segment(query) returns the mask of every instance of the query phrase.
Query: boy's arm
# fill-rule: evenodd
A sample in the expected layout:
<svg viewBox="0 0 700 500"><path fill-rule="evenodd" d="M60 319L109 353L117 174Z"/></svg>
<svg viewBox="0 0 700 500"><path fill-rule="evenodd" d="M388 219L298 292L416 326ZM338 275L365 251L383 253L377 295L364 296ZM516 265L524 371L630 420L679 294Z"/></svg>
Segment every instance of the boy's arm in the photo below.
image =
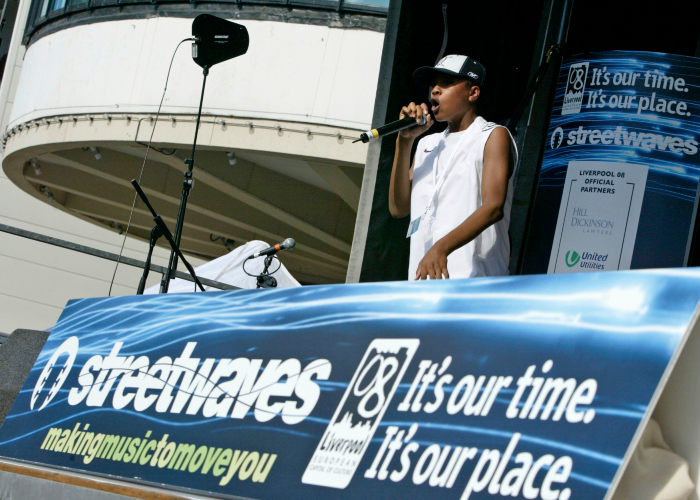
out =
<svg viewBox="0 0 700 500"><path fill-rule="evenodd" d="M412 103L407 106L403 107L400 114L400 120L409 116L415 117L417 122L422 121L422 116L427 115L427 121L425 125L412 127L399 132L396 145L396 150L393 163L389 189L389 208L391 215L395 218L401 218L410 214L411 202L412 168L410 164L410 154L414 140L432 126L433 121L429 114L427 104L418 105Z"/></svg>
<svg viewBox="0 0 700 500"><path fill-rule="evenodd" d="M482 205L462 223L458 227L436 242L420 262L418 266L415 279L436 279L449 278L447 267L447 256L457 249L465 245L474 239L486 229L503 218L509 178L513 169L513 160L511 150L511 138L505 129L498 127L491 134L485 146L481 188L482 200Z"/></svg>

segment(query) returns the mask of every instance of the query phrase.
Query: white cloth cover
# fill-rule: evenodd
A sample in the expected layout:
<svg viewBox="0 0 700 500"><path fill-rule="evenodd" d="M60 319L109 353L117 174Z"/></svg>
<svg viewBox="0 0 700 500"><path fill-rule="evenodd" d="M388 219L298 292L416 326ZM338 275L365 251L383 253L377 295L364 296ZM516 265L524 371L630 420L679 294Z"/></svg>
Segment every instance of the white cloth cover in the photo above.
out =
<svg viewBox="0 0 700 500"><path fill-rule="evenodd" d="M245 289L254 289L257 285L256 278L246 275L243 270L242 264L249 255L271 246L262 241L257 240L246 243L225 255L200 266L195 269L197 276L217 281ZM302 286L279 261L274 260L270 267L271 272L281 265L280 269L272 275L277 279L277 288L296 287ZM170 283L168 293L190 293L195 291L195 283L177 278ZM246 262L246 270L251 274L257 275L262 271L264 264L264 257L259 257ZM143 294L155 294L159 293L160 283L145 290ZM215 288L204 286L205 290L219 290Z"/></svg>
<svg viewBox="0 0 700 500"><path fill-rule="evenodd" d="M484 148L491 133L498 125L478 117L465 131L452 134L459 145L445 144L442 133L428 135L419 142L415 155L411 199L411 221L423 215L442 176L447 173L434 205L421 223L417 232L411 235L408 279L413 281L420 261L433 244L457 227L481 206L481 186ZM513 178L509 180L503 219L485 230L475 239L449 255L447 265L450 278L465 278L483 276L507 276L510 253L508 230L513 192ZM431 215L435 217L431 229L432 237L428 237L428 229ZM433 173L434 164L439 162L440 169L435 180ZM513 160L517 165L517 149L512 141ZM452 153L454 147L458 148L451 161Z"/></svg>
<svg viewBox="0 0 700 500"><path fill-rule="evenodd" d="M613 500L686 500L694 490L694 486L689 474L689 465L683 458L672 452L664 440L658 423L654 420L650 419L613 496Z"/></svg>

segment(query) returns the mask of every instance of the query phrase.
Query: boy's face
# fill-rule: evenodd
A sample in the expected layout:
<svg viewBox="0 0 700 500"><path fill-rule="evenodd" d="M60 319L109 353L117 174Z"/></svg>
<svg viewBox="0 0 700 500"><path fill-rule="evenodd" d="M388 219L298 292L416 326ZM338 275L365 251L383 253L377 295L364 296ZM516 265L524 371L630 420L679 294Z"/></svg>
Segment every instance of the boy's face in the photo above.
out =
<svg viewBox="0 0 700 500"><path fill-rule="evenodd" d="M431 88L431 109L436 120L441 122L446 121L450 122L460 119L474 104L480 93L480 88L474 85L470 86L465 84L466 80L462 78L445 75L437 75Z"/></svg>

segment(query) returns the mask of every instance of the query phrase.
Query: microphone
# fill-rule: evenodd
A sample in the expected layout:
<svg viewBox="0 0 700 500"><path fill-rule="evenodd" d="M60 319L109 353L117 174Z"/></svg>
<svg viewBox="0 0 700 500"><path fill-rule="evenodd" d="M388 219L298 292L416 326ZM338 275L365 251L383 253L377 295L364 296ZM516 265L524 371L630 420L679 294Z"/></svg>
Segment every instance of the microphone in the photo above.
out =
<svg viewBox="0 0 700 500"><path fill-rule="evenodd" d="M364 143L372 142L384 136L418 125L423 125L426 123L427 119L424 114L421 122L416 122L415 117L407 117L366 132L361 134L359 139L355 140L353 143L361 141Z"/></svg>
<svg viewBox="0 0 700 500"><path fill-rule="evenodd" d="M296 244L295 240L291 238L288 238L282 242L254 254L247 258L249 259L256 258L260 256L264 256L273 255L282 250L290 250L294 248Z"/></svg>

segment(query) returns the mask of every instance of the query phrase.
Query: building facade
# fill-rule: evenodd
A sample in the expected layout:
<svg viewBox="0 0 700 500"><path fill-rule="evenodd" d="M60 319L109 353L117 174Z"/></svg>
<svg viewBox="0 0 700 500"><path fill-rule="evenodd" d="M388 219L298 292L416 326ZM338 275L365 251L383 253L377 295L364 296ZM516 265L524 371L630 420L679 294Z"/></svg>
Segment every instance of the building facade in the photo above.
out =
<svg viewBox="0 0 700 500"><path fill-rule="evenodd" d="M192 19L203 12L244 24L251 38L248 54L213 67L207 79L194 170L195 185L190 196L182 241L183 250L203 263L249 241L262 240L272 243L293 236L298 247L281 258L300 283L332 283L345 281L365 164L366 146L351 143L371 123L386 21L387 0L344 1L186 2L67 2L63 0L20 0L14 23L7 22L2 36L12 34L5 58L7 62L0 90L4 154L0 219L7 224L118 252L128 226L127 253L143 260L152 221L145 207L137 203L132 215L134 193L129 181L136 177L168 224L175 226L186 159L190 156L203 75L190 55L190 42L177 44L190 36ZM79 284L69 291L60 285L78 275L86 256L67 256L62 278L46 279L44 267L54 259L57 250L2 233L5 268L16 268L16 254L38 253L15 278L46 290L60 309L68 298L107 294L114 266L107 262L94 263L102 270L82 272L91 279L101 276L93 289ZM48 327L55 318L21 323L36 302L30 289L18 296L8 284L1 293L10 300L28 303L21 314L14 305L1 312L0 331L10 332L14 327ZM117 279L122 284L110 293L133 293L138 282L138 268ZM163 260L169 253L161 247L155 258ZM147 162L143 158L152 137Z"/></svg>

